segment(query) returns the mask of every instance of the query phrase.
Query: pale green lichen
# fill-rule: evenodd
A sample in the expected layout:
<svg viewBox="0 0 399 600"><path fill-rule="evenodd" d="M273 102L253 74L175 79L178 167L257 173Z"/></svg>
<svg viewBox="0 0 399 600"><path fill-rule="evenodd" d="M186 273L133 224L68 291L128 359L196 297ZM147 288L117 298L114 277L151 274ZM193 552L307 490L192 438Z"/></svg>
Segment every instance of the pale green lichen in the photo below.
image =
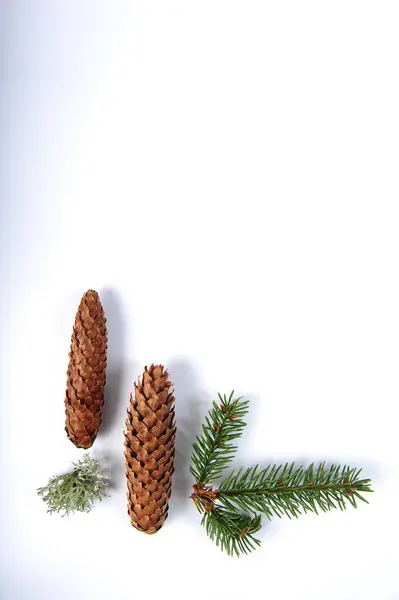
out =
<svg viewBox="0 0 399 600"><path fill-rule="evenodd" d="M109 474L103 471L99 463L91 458L87 453L77 463L73 463L74 467L73 472L51 477L47 485L38 489L37 492L48 506L48 513L58 513L63 511L63 516L71 514L75 511L88 512L92 509L95 501L97 500L101 501L107 495L105 494L109 479Z"/></svg>

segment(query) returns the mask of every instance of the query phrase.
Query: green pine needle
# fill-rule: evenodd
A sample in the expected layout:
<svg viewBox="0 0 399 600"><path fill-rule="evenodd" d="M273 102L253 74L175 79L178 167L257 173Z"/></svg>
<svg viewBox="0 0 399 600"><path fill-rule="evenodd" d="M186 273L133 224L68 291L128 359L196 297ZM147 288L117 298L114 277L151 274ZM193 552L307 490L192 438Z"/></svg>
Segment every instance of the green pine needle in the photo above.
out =
<svg viewBox="0 0 399 600"><path fill-rule="evenodd" d="M261 543L252 535L261 529L261 514L270 519L276 516L297 517L303 513L312 512L318 514L319 510L326 512L337 508L344 510L349 502L355 509L359 500L367 503L363 493L372 492L370 479L360 479L361 470L348 466L333 465L327 468L323 462L316 469L313 464L306 468L292 464L269 466L262 470L258 466L233 471L215 490L208 484L220 477L231 461L237 448L232 442L241 436L246 423L241 419L248 413L248 402L240 398L233 400L234 391L228 398L220 396L220 405L214 403L205 420L201 434L193 445L191 472L196 480L191 497L197 508L203 515L201 522L210 538L230 555L248 554Z"/></svg>
<svg viewBox="0 0 399 600"><path fill-rule="evenodd" d="M73 463L74 467L72 472L56 476L50 478L47 486L39 488L37 492L48 506L48 513L63 512L63 516L71 514L75 511L88 512L92 509L96 500L102 501L106 494L105 491L108 485L109 475L103 471L99 463L86 454L77 463Z"/></svg>

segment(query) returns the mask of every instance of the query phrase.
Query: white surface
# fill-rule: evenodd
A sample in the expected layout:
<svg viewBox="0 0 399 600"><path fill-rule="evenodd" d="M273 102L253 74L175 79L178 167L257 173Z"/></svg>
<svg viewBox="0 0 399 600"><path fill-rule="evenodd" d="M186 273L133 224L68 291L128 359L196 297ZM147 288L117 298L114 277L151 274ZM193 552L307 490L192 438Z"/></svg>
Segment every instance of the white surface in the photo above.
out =
<svg viewBox="0 0 399 600"><path fill-rule="evenodd" d="M2 113L1 400L2 480L2 586L4 599L68 600L142 598L259 598L321 600L398 600L398 422L399 296L398 273L399 6L397 2L236 2L231 0L110 2L2 1L1 6L4 60L1 78ZM252 400L250 421L236 463L327 460L363 466L377 491L360 510L272 523L263 527L261 550L237 561L224 556L206 537L189 497L191 481L187 471L191 443L212 398L232 387ZM63 519L47 515L35 489L82 455L65 437L63 400L70 332L81 294L90 287L100 291L109 326L109 370L105 426L94 446L94 454L114 466L115 484L111 497L91 513ZM130 527L126 512L122 432L129 391L144 365L153 361L166 363L176 384L178 428L177 467L168 523L156 537L143 536Z"/></svg>

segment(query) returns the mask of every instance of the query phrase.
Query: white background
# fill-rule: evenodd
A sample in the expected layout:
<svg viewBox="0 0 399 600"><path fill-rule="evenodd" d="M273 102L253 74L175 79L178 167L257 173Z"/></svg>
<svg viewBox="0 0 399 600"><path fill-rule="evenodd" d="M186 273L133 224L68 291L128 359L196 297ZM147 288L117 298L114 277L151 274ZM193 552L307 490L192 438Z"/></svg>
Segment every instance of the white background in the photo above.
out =
<svg viewBox="0 0 399 600"><path fill-rule="evenodd" d="M399 283L398 276L399 4L395 1L280 2L219 0L83 1L1 1L3 59L1 77L1 290L2 592L5 599L71 600L141 598L259 598L321 600L390 600L399 599L398 520ZM252 400L251 416L235 463L338 461L363 467L376 488L369 503L356 510L266 523L261 533L262 547L249 557L229 559L207 539L190 499L189 457L192 440L215 394L233 389ZM104 425L92 453L114 469L112 496L88 515L49 516L35 489L82 455L64 435L64 388L71 330L79 298L88 287L99 290L109 325L109 368ZM130 526L126 510L122 431L130 389L144 365L154 361L168 366L176 388L178 428L176 472L168 522L156 536L144 536Z"/></svg>

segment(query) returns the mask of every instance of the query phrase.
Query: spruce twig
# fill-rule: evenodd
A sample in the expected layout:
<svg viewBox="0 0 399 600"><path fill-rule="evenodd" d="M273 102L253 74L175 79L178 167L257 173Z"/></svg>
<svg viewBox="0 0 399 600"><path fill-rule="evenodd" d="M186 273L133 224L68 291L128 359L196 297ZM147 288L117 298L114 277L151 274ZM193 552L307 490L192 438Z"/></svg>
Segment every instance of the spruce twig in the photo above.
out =
<svg viewBox="0 0 399 600"><path fill-rule="evenodd" d="M109 478L109 474L103 471L99 463L86 454L77 463L73 463L74 467L73 471L57 476L50 477L48 485L37 489L38 494L48 506L48 513L63 512L63 516L71 514L75 511L88 512L92 509L95 501L97 500L101 501L106 495L105 491L107 487Z"/></svg>
<svg viewBox="0 0 399 600"><path fill-rule="evenodd" d="M243 401L242 397L233 400L234 390L228 398L219 394L220 406L214 403L205 419L205 423L202 427L202 435L196 437L196 441L193 445L192 464L190 470L196 481L205 485L216 479L231 461L237 448L231 441L240 438L246 423L242 420L248 411L248 401Z"/></svg>
<svg viewBox="0 0 399 600"><path fill-rule="evenodd" d="M191 496L199 512L203 513L202 523L211 539L230 555L251 552L260 542L253 536L261 527L261 514L270 519L275 516L297 517L303 513L312 512L318 514L319 510L326 512L337 508L344 510L349 502L356 509L358 500L368 503L363 494L371 491L371 480L360 478L362 470L348 466L333 465L327 468L323 462L317 468L312 464L306 468L292 464L269 466L261 470L258 465L245 469L233 470L227 478L215 489L208 484L221 476L237 449L231 442L241 436L245 425L242 418L248 411L248 403L241 398L233 400L233 392L228 398L220 396L220 406L214 402L202 428L202 433L193 445L192 464L191 470L196 482Z"/></svg>
<svg viewBox="0 0 399 600"><path fill-rule="evenodd" d="M256 548L261 542L254 537L255 533L261 529L261 517L257 516L253 517L235 512L228 511L220 507L214 507L213 510L206 511L202 519L202 523L205 528L208 535L221 549L226 551L230 555L235 555L239 556L242 553L247 554Z"/></svg>
<svg viewBox="0 0 399 600"><path fill-rule="evenodd" d="M313 512L318 514L318 508L325 512L337 508L345 510L348 502L356 508L356 499L368 503L361 493L370 492L371 481L367 479L358 479L362 470L347 466L343 467L336 465L326 468L325 463L321 463L316 470L313 464L305 469L288 463L284 466L269 466L265 469L259 471L257 466L245 470L233 471L226 480L222 482L216 496L221 503L230 510L239 509L251 512L261 512L269 518L276 516L298 517L302 512Z"/></svg>

